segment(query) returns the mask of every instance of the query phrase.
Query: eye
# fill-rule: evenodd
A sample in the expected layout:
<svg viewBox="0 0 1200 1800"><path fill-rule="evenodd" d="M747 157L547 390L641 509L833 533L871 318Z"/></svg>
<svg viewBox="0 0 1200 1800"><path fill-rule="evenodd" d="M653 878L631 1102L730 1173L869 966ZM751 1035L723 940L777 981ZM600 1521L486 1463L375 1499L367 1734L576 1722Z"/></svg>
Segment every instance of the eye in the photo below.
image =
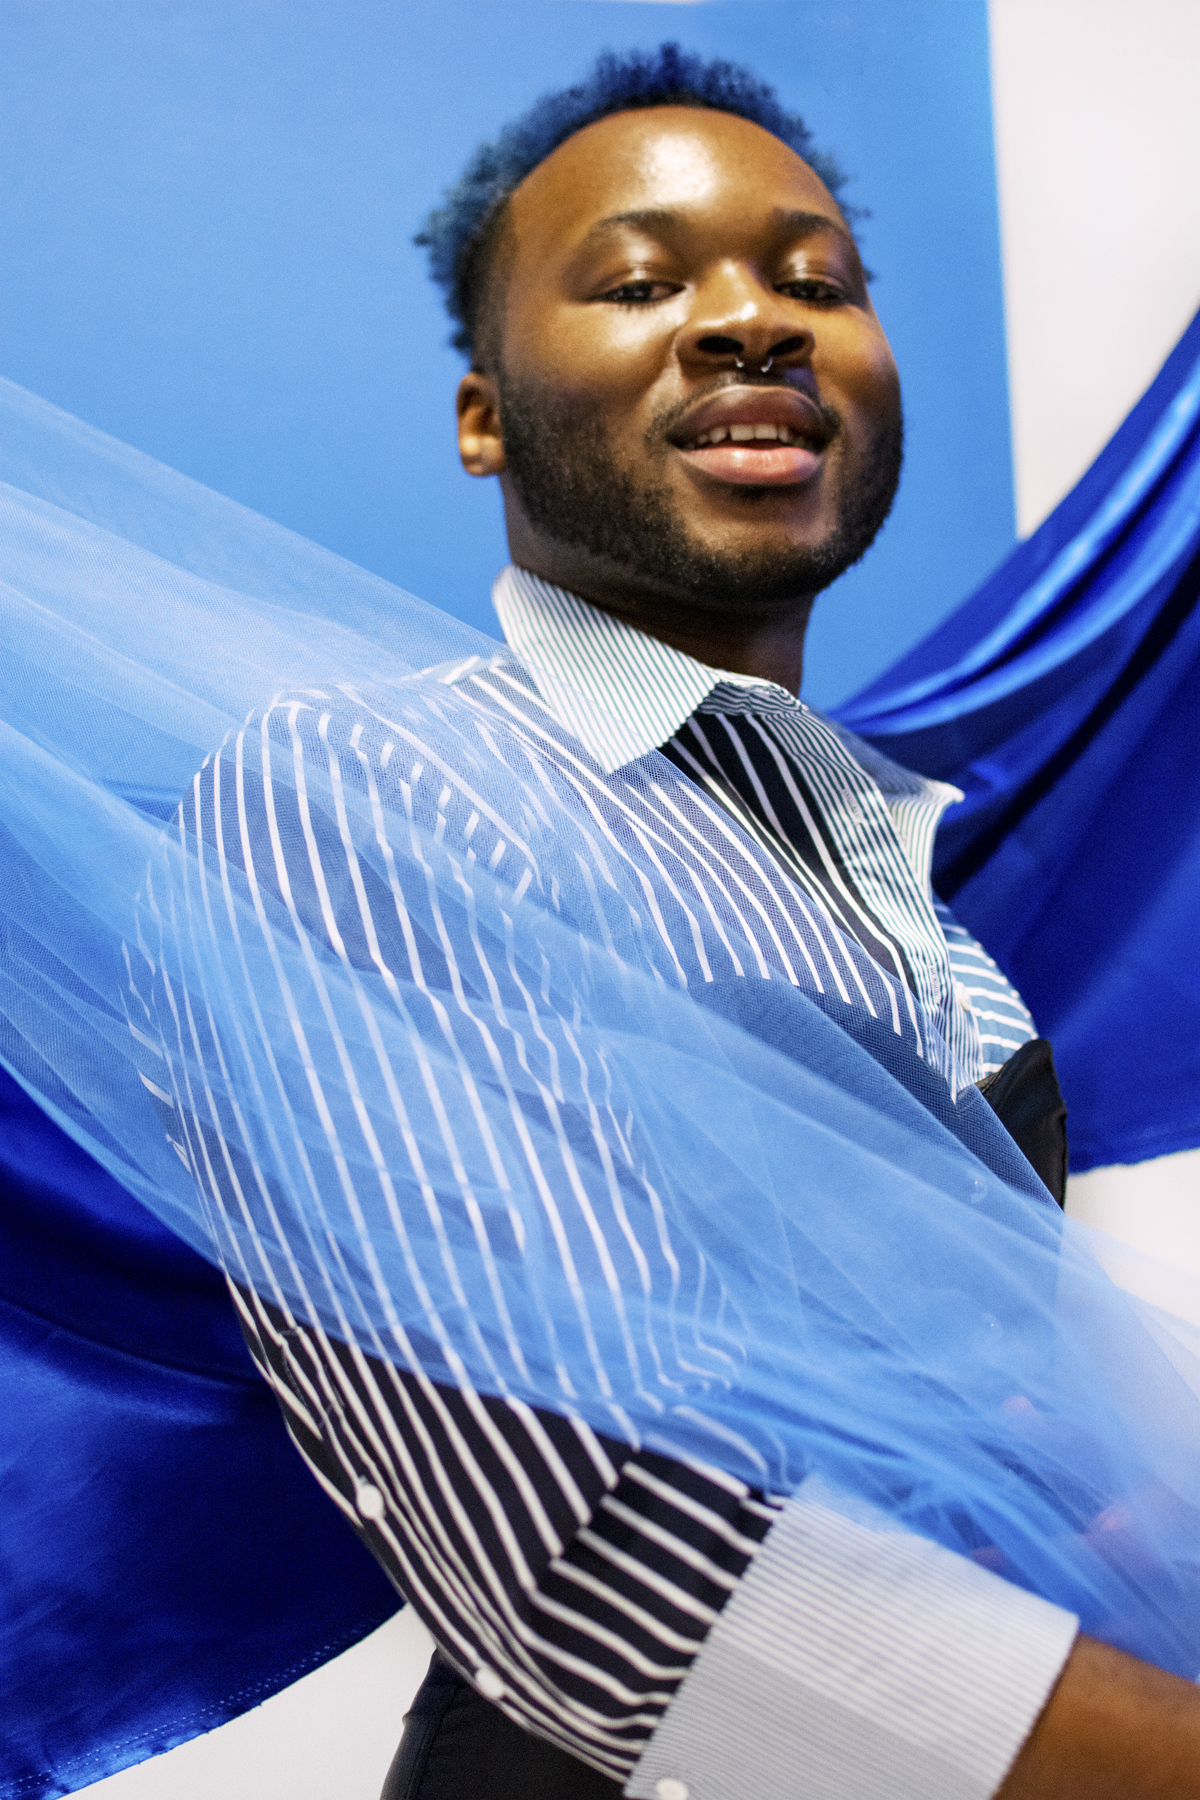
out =
<svg viewBox="0 0 1200 1800"><path fill-rule="evenodd" d="M625 282L597 296L598 300L625 306L637 307L654 304L681 291L679 285L660 280L653 280L649 278Z"/></svg>
<svg viewBox="0 0 1200 1800"><path fill-rule="evenodd" d="M849 298L846 292L839 284L815 277L805 277L778 284L777 291L805 304L830 307L847 303Z"/></svg>

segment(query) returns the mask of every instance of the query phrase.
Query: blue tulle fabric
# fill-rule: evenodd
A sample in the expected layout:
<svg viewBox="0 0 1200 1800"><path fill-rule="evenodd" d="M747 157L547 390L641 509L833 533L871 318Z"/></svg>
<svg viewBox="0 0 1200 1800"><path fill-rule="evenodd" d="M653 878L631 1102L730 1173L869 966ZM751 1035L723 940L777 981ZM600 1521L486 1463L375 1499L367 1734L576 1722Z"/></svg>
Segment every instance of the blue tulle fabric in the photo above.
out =
<svg viewBox="0 0 1200 1800"><path fill-rule="evenodd" d="M708 1461L778 1493L819 1477L824 1494L926 1535L1079 1612L1087 1629L1189 1677L1200 1671L1200 1366L1185 1335L1116 1290L1094 1261L1085 1232L1062 1219L926 1018L864 958L858 989L834 992L807 953L801 901L769 944L757 885L779 879L726 819L716 828L691 784L655 755L610 778L583 765L510 655L431 609L8 387L1 390L4 721L0 736L4 965L0 1055L43 1111L191 1248L297 1316L436 1380L577 1413L610 1435ZM686 884L718 862L726 883Z"/></svg>
<svg viewBox="0 0 1200 1800"><path fill-rule="evenodd" d="M1200 913L1200 733L1196 729L1200 646L1200 314L1152 385L1090 470L1049 518L948 621L839 715L901 763L954 782L967 796L939 832L936 885L1014 980L1053 1046L1069 1108L1072 1168L1132 1162L1200 1146L1200 961L1195 952Z"/></svg>

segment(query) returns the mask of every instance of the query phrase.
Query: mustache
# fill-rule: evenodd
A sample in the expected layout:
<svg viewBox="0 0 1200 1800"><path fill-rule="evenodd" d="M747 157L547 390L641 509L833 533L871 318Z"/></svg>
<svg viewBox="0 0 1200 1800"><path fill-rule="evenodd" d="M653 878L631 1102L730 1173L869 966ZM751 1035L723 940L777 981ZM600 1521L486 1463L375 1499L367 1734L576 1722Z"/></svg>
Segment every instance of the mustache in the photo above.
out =
<svg viewBox="0 0 1200 1800"><path fill-rule="evenodd" d="M644 444L650 452L661 451L683 418L705 401L720 393L733 389L800 391L820 412L827 434L827 443L831 444L842 433L843 419L839 411L824 401L807 386L802 388L786 379L786 375L763 375L757 371L747 370L743 372L730 372L716 378L710 386L664 408L655 414L644 436Z"/></svg>

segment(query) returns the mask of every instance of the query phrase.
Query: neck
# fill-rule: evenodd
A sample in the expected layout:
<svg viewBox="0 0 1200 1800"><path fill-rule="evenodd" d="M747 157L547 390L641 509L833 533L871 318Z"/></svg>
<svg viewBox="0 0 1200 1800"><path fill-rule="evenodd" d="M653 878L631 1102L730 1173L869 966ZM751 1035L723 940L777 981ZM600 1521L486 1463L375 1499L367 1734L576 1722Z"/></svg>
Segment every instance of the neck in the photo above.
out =
<svg viewBox="0 0 1200 1800"><path fill-rule="evenodd" d="M799 596L782 604L758 605L734 596L727 606L702 602L644 582L622 570L599 565L598 559L562 554L538 544L516 543L509 541L513 561L552 584L565 589L617 619L712 667L772 681L799 697L802 682L805 638L815 595Z"/></svg>

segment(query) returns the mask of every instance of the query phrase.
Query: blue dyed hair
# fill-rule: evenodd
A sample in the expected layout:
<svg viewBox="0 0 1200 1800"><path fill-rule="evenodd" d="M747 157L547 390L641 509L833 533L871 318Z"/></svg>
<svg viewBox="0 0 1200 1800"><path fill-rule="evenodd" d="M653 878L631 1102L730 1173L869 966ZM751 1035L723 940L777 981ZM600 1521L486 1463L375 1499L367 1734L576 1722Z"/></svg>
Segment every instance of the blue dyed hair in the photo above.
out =
<svg viewBox="0 0 1200 1800"><path fill-rule="evenodd" d="M432 278L443 288L448 311L456 325L452 344L475 357L486 312L489 275L503 234L508 198L529 173L568 138L591 123L617 113L663 105L685 105L731 113L763 127L801 155L835 195L846 179L833 159L814 149L811 134L801 117L785 110L772 88L743 66L682 51L678 43L663 43L655 51L603 52L582 83L544 96L493 141L478 146L458 183L447 191L442 205L430 214L414 242L429 249Z"/></svg>

